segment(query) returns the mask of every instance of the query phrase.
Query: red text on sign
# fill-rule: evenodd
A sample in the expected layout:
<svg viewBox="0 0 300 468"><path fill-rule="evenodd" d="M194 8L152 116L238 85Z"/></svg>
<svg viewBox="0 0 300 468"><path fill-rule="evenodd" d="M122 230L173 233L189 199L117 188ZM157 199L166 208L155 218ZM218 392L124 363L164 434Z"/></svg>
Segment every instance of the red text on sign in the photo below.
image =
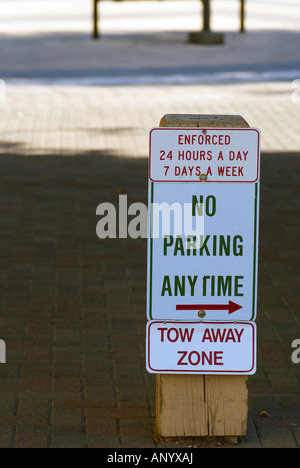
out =
<svg viewBox="0 0 300 468"><path fill-rule="evenodd" d="M178 144L184 145L191 144L195 144L204 145L202 144L211 145L229 145L230 143L230 137L227 133L227 135L219 134L221 135L213 134L215 135L203 134L198 135L194 134L186 134L188 135L179 134L178 137Z"/></svg>
<svg viewBox="0 0 300 468"><path fill-rule="evenodd" d="M222 358L223 360L223 351L209 351L207 354L203 351L197 352L199 351L178 351L177 354L181 355L176 365L187 365L189 364L194 366L207 364L210 365L223 365Z"/></svg>
<svg viewBox="0 0 300 468"><path fill-rule="evenodd" d="M230 329L232 328L222 330L218 328L216 329L210 328L206 328L203 335L202 342L208 341L214 343L219 342L223 342L227 343L227 342L231 341L235 343L237 342L240 343L241 341L241 337L244 331L244 327L240 331L237 329Z"/></svg>
<svg viewBox="0 0 300 468"><path fill-rule="evenodd" d="M243 166L218 166L218 174L219 176L234 177L244 176L243 171Z"/></svg>
<svg viewBox="0 0 300 468"><path fill-rule="evenodd" d="M190 329L190 330L187 328L183 329L179 328L180 329L174 328L158 328L159 331L161 331L161 342L164 342L165 337L167 337L168 341L173 342L175 342L180 338L182 342L185 342L186 339L190 343L193 336L194 328ZM165 334L166 330L168 332Z"/></svg>

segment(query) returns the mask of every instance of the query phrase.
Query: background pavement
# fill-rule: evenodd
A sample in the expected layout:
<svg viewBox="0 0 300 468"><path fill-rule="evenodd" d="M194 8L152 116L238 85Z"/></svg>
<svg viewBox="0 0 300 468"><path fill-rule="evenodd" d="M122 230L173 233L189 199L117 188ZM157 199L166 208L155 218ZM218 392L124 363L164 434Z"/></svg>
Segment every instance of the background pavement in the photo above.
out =
<svg viewBox="0 0 300 468"><path fill-rule="evenodd" d="M299 140L299 85L295 80L300 78L299 25L299 4L295 1L247 0L246 34L238 34L238 1L214 2L213 29L227 31L225 45L210 47L187 45L187 31L200 29L200 7L198 1L102 2L100 7L102 38L98 41L91 40L91 6L78 0L70 1L2 0L0 25L0 77L6 84L5 102L0 103L0 338L6 341L8 362L0 367L0 447L172 447L201 446L200 440L158 442L153 439L155 396L155 377L145 372L146 239L98 239L96 235L96 207L104 200L118 205L119 193L128 194L128 204L137 201L147 203L148 132L167 113L239 114L262 131L261 196L258 318L258 372L249 378L249 431L237 447L300 447L299 365L292 362L292 341L300 338L299 309L299 171L300 167ZM269 417L258 416L265 410Z"/></svg>

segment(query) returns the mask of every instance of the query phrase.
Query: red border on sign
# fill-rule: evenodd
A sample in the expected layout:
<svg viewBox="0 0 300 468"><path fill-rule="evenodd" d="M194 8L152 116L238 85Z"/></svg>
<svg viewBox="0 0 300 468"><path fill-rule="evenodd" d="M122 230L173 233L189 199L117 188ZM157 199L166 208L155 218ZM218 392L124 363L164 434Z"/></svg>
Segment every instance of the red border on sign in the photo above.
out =
<svg viewBox="0 0 300 468"><path fill-rule="evenodd" d="M246 128L212 127L155 127L150 130L149 139L150 139L149 148L149 168L148 175L149 179L153 182L180 182L187 183L191 182L208 183L254 183L258 181L259 175L259 165L260 143L260 133L258 129L245 127ZM257 165L256 178L253 180L248 180L236 181L232 180L228 181L224 180L208 180L204 182L200 182L199 180L160 180L152 179L150 175L151 173L151 133L155 130L163 131L165 130L169 131L176 130L187 130L191 131L194 130L200 131L201 130L210 130L243 131L254 131L258 134L257 151Z"/></svg>
<svg viewBox="0 0 300 468"><path fill-rule="evenodd" d="M148 368L152 370L155 373L161 373L168 372L176 374L185 374L189 373L206 374L220 374L224 373L237 374L245 374L250 373L254 369L255 361L255 345L256 341L255 336L255 328L252 322L239 321L235 322L219 321L218 322L214 321L188 321L156 320L150 321L150 325L148 321L147 332L147 342L148 346L147 353L147 362ZM154 324L194 324L215 324L213 325L223 324L229 325L230 324L235 324L250 325L252 328L252 336L253 338L252 343L253 347L252 352L252 367L248 370L242 370L238 371L232 370L222 370L218 371L214 370L211 371L207 370L186 370L186 371L174 369L155 369L151 367L150 362L150 327Z"/></svg>

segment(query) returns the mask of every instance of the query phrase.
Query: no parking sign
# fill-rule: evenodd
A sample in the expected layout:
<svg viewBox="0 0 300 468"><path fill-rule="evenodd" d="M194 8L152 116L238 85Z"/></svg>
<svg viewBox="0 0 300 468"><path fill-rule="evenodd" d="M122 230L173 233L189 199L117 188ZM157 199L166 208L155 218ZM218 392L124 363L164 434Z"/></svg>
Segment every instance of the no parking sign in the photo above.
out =
<svg viewBox="0 0 300 468"><path fill-rule="evenodd" d="M185 355L180 363L171 338L184 332L180 323L173 326L174 330L163 335L154 332L156 320L175 321L192 321L194 337L203 326L194 322L205 318L213 329L220 330L220 322L245 322L255 320L257 296L258 225L259 207L259 130L252 128L160 128L150 130L148 251L147 294L147 317L150 321L147 328L148 372L249 373L255 372L256 329L255 324L245 323L240 342L234 343L234 327L229 329L229 339L220 342L221 349L205 351L206 340L195 348L181 349ZM157 359L167 359L165 364L158 365ZM175 339L176 347L181 342ZM160 351L154 352L153 345ZM236 362L230 367L230 360Z"/></svg>

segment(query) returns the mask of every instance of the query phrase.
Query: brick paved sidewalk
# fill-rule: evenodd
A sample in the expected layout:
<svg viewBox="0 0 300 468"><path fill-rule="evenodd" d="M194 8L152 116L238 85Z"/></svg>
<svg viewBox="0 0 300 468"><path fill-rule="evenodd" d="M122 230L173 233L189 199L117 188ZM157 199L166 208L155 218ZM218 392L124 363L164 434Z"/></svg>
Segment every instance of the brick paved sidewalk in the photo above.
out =
<svg viewBox="0 0 300 468"><path fill-rule="evenodd" d="M300 160L293 126L300 107L291 102L289 86L265 93L263 84L254 88L240 87L237 100L228 87L170 86L123 88L10 87L1 116L0 252L1 286L0 338L7 342L7 363L0 367L0 446L7 447L181 447L201 444L199 440L160 443L153 440L155 385L155 377L145 371L144 345L145 341L146 243L144 239L98 239L96 235L96 208L103 200L118 204L119 193L128 193L128 202L147 202L147 167L148 131L165 111L189 113L212 111L241 113L251 124L263 129L259 279L258 338L258 372L249 378L249 421L247 437L243 438L238 447L298 447L300 439L299 365L291 362L292 340L300 338L299 315L299 186L298 179ZM276 110L282 133L278 135L273 115ZM260 411L266 411L270 417L259 417Z"/></svg>
<svg viewBox="0 0 300 468"><path fill-rule="evenodd" d="M292 341L300 338L299 303L299 171L300 167L299 140L300 107L292 97L292 83L257 78L255 84L238 79L239 84L212 84L165 81L161 78L199 62L218 67L230 63L237 72L241 63L259 68L289 69L298 59L296 16L282 14L278 2L272 14L276 19L273 34L263 3L251 2L255 8L249 16L251 31L237 42L237 33L230 33L224 49L216 49L211 62L209 49L187 48L183 40L184 22L178 33L170 31L147 37L137 32L126 39L106 24L105 41L96 44L89 40L90 16L82 14L83 2L75 0L72 19L66 16L66 2L51 0L50 24L33 0L25 0L31 8L20 11L14 23L3 16L1 38L1 77L7 84L5 104L0 103L0 339L6 340L7 364L0 364L0 447L174 447L201 446L201 440L187 440L159 442L153 438L155 398L155 376L145 372L146 276L146 239L98 239L96 235L96 207L103 201L118 203L119 194L128 194L128 202L147 202L148 132L165 113L241 114L251 125L260 128L262 136L261 213L260 221L258 332L258 372L249 378L249 415L248 434L237 447L300 447L300 406L299 365L292 362ZM81 77L90 77L90 71L110 77L115 73L124 80L120 86L86 86L78 84L61 86L55 85L67 70L71 78L79 71ZM157 72L154 84L134 86L129 82L146 71L143 66ZM31 80L15 85L17 78L44 78L38 83ZM126 86L124 71L127 67L131 74ZM288 7L297 10L296 1L292 0ZM6 8L12 8L14 2L5 0ZM259 416L264 410L269 416Z"/></svg>

